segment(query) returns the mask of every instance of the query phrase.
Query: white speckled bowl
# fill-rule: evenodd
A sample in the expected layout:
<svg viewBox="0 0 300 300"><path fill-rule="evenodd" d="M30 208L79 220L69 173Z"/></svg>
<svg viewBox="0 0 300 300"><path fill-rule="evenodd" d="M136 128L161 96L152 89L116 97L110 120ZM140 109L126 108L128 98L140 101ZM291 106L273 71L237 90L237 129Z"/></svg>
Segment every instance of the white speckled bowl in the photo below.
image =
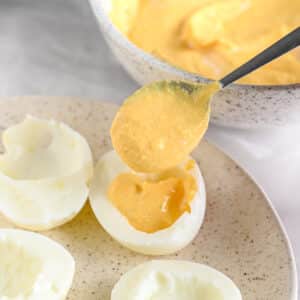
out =
<svg viewBox="0 0 300 300"><path fill-rule="evenodd" d="M279 86L266 86L244 85L235 84L220 92L215 98L212 105L212 121L217 124L242 128L253 128L261 126L267 126L282 125L288 123L300 123L300 82L299 84ZM158 80L167 79L171 79L190 80L198 82L207 82L207 79L182 70L170 65L147 53L137 47L126 38L111 22L108 16L111 5L111 0L89 0L99 23L105 39L120 62L128 72L138 83L143 84Z"/></svg>

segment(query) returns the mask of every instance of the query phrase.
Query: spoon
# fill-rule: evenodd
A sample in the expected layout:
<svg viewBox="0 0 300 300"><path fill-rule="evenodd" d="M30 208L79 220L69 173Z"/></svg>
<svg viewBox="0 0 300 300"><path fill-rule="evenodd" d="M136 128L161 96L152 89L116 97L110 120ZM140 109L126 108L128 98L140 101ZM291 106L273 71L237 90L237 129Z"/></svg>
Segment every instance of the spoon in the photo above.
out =
<svg viewBox="0 0 300 300"><path fill-rule="evenodd" d="M219 81L223 87L225 87L232 83L257 69L271 61L277 58L300 45L300 26L294 30L272 45L257 55L241 66L236 69Z"/></svg>
<svg viewBox="0 0 300 300"><path fill-rule="evenodd" d="M204 85L181 81L160 81L144 86L128 98L121 107L114 120L111 129L111 135L113 146L125 163L135 171L146 173L156 173L170 168L182 163L199 142L206 131L208 126L210 113L210 103L213 95L223 88L287 52L300 45L300 26L290 33L220 80Z"/></svg>

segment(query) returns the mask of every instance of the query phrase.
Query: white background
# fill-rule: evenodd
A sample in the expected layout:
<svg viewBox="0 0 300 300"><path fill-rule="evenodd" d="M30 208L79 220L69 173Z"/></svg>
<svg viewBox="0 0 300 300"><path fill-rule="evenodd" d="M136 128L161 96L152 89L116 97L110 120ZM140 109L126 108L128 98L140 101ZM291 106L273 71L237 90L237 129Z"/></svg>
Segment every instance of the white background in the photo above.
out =
<svg viewBox="0 0 300 300"><path fill-rule="evenodd" d="M57 95L78 96L111 101L119 103L138 86L130 79L111 54L102 38L88 4L87 0L0 0L0 96L31 95ZM206 137L219 146L243 166L265 190L277 209L288 231L299 265L300 257L300 238L298 232L300 225L300 125L296 127L290 127L254 130L248 131L211 126Z"/></svg>

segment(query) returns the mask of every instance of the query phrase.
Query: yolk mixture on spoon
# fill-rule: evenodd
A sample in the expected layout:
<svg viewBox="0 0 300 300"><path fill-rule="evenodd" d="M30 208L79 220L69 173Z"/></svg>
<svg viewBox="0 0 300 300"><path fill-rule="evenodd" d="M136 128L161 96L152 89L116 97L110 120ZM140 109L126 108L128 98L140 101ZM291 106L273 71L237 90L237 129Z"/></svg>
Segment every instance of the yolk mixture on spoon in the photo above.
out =
<svg viewBox="0 0 300 300"><path fill-rule="evenodd" d="M175 82L157 82L144 87L128 98L121 107L114 120L111 129L111 136L113 145L115 149L124 162L131 168L137 172L148 173L157 173L176 166L186 159L186 158L196 146L206 131L208 126L210 109L210 100L212 96L220 87L218 83L214 83L206 85L194 85L189 83Z"/></svg>
<svg viewBox="0 0 300 300"><path fill-rule="evenodd" d="M113 205L125 216L131 225L138 230L148 233L152 233L169 227L185 212L190 212L190 204L197 190L196 180L187 171L174 168L174 169L164 172L151 179L146 179L132 173L124 173L115 178L109 187L108 196Z"/></svg>
<svg viewBox="0 0 300 300"><path fill-rule="evenodd" d="M297 27L300 23L300 0L162 0L112 0L111 18L114 23L131 41L144 50L176 66L211 79L219 79ZM300 82L300 50L296 49L241 79L241 83L260 84L291 84Z"/></svg>

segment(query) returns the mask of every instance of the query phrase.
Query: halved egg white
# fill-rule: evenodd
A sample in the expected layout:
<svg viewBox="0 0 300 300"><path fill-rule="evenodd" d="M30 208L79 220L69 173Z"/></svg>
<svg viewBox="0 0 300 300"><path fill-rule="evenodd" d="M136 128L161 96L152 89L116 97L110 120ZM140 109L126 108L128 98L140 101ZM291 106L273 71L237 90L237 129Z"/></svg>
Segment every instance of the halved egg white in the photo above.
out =
<svg viewBox="0 0 300 300"><path fill-rule="evenodd" d="M156 260L141 264L123 275L113 289L111 296L111 300L200 300L242 300L241 294L238 288L231 279L224 274L208 266L196 263L186 261L166 260Z"/></svg>
<svg viewBox="0 0 300 300"><path fill-rule="evenodd" d="M95 171L95 175L92 181L90 193L90 200L91 206L98 220L105 230L115 239L120 243L131 250L145 254L154 255L160 255L172 253L177 251L184 247L194 239L203 221L205 212L206 202L206 195L204 182L199 168L196 163L189 172L193 175L199 188L190 204L191 209L190 213L186 212L171 226L165 229L152 233L147 233L136 230L111 202L107 197L107 192L110 184L116 176L122 173L131 171L121 160L115 151L111 151L102 156L97 165ZM124 201L126 201L126 195L124 195ZM145 202L145 210L147 205Z"/></svg>
<svg viewBox="0 0 300 300"><path fill-rule="evenodd" d="M87 199L89 189L88 184L93 172L93 164L91 151L85 139L78 133L65 124L52 120L44 120L28 116L24 121L5 130L3 134L3 144L6 152L0 156L0 212L15 224L26 229L41 230L50 229L65 223L70 220L81 210Z"/></svg>
<svg viewBox="0 0 300 300"><path fill-rule="evenodd" d="M39 234L21 230L7 229L0 229L0 300L61 300L65 299L72 283L75 270L75 263L73 257L59 244Z"/></svg>

